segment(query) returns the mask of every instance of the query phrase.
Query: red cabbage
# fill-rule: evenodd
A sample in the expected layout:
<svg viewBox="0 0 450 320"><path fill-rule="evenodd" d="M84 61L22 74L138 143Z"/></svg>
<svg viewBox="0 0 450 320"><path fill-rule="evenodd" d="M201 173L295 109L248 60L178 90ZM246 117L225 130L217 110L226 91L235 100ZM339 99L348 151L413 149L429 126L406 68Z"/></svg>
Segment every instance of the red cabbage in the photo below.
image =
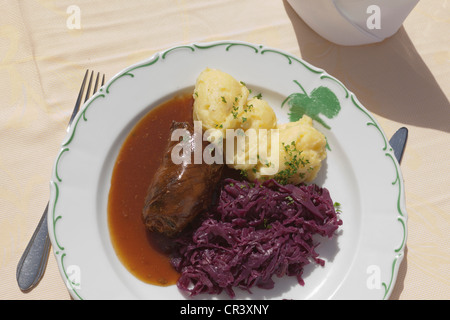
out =
<svg viewBox="0 0 450 320"><path fill-rule="evenodd" d="M327 189L321 188L314 184L308 185L282 185L273 180L255 184L244 181L226 179L215 205L202 216L193 230L185 233L177 239L178 247L171 263L180 274L177 285L180 290L189 292L191 296L203 293L218 294L224 291L231 297L235 297L234 288L240 288L251 293L251 288L255 286L261 288L269 289L274 287L273 275L280 276L295 276L299 284L304 285L302 274L304 266L312 262L323 266L325 261L321 259L315 249L319 243L313 240L313 235L317 234L321 236L331 238L342 222Z"/></svg>

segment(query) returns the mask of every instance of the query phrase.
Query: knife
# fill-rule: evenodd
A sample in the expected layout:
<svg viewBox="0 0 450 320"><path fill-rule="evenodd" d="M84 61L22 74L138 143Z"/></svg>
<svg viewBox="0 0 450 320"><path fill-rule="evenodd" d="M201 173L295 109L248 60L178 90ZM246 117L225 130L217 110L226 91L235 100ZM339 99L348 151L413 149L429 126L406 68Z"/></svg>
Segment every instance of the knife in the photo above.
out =
<svg viewBox="0 0 450 320"><path fill-rule="evenodd" d="M402 127L396 131L389 141L390 144L394 152L394 154L399 164L401 163L402 158L407 140L408 136L408 129L404 127Z"/></svg>

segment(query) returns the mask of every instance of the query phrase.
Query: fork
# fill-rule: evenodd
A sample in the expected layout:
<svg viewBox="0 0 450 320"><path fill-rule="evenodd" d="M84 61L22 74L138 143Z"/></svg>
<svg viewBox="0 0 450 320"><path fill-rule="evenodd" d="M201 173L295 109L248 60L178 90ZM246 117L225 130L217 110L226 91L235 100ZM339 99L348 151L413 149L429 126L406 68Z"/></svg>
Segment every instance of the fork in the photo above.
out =
<svg viewBox="0 0 450 320"><path fill-rule="evenodd" d="M18 264L16 271L16 278L20 289L25 292L29 291L35 287L39 282L44 274L46 268L51 245L47 225L48 203L39 222ZM77 100L68 124L67 131L69 129L74 119L80 108L91 96L91 88L93 83L94 71L92 71L89 80L87 89L85 89L89 73L87 69L78 95ZM96 92L100 81L103 87L105 80L105 74L100 80L100 73L97 74L92 92L92 96ZM84 102L83 99L83 95L85 95Z"/></svg>

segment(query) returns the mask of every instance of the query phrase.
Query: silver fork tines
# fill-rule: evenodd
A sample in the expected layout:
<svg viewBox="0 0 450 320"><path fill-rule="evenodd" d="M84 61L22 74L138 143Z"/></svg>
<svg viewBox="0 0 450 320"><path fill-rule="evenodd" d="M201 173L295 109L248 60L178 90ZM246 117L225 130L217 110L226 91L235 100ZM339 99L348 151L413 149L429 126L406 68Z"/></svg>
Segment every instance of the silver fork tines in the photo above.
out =
<svg viewBox="0 0 450 320"><path fill-rule="evenodd" d="M90 97L90 95L94 71L92 71L89 79L88 88L87 87L85 98L83 102L83 95L84 93L88 75L90 70L86 70L82 84L79 93L75 106L70 119L69 122L69 127L79 110L82 104L86 102ZM97 73L97 74L94 86L92 93L93 94L97 91L100 78L100 73ZM101 82L101 86L103 86L105 82L105 75L103 74Z"/></svg>

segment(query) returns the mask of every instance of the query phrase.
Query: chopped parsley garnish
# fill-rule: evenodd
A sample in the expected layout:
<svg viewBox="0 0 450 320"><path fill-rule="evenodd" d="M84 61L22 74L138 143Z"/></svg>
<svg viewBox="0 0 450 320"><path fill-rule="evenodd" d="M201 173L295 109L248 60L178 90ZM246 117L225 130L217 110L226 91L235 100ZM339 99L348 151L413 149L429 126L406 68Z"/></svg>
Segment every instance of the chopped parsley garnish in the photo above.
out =
<svg viewBox="0 0 450 320"><path fill-rule="evenodd" d="M237 106L233 106L231 113L232 113L234 119L237 119L238 115L238 111L239 107Z"/></svg>
<svg viewBox="0 0 450 320"><path fill-rule="evenodd" d="M243 178L247 178L248 176L248 174L246 170L240 170L240 176Z"/></svg>
<svg viewBox="0 0 450 320"><path fill-rule="evenodd" d="M334 206L336 212L340 213L342 212L340 206L341 208L341 204L338 202L334 202L333 206Z"/></svg>
<svg viewBox="0 0 450 320"><path fill-rule="evenodd" d="M288 204L293 204L294 203L294 199L290 196L286 196L285 198L288 202Z"/></svg>
<svg viewBox="0 0 450 320"><path fill-rule="evenodd" d="M280 171L275 175L274 179L278 181L281 184L287 184L290 178L294 176L298 172L299 168L304 167L309 163L308 159L305 160L302 154L302 150L297 150L294 140L290 144L286 144L283 142L282 144L288 156L289 157L284 157L285 162L284 163L286 167L285 169ZM299 173L300 178L304 178L305 174L303 173Z"/></svg>
<svg viewBox="0 0 450 320"><path fill-rule="evenodd" d="M273 227L267 222L269 222L267 218L265 218L264 217L263 222L264 229L269 229Z"/></svg>
<svg viewBox="0 0 450 320"><path fill-rule="evenodd" d="M244 108L244 112L248 112L252 111L253 105L251 104L249 105L245 105Z"/></svg>

